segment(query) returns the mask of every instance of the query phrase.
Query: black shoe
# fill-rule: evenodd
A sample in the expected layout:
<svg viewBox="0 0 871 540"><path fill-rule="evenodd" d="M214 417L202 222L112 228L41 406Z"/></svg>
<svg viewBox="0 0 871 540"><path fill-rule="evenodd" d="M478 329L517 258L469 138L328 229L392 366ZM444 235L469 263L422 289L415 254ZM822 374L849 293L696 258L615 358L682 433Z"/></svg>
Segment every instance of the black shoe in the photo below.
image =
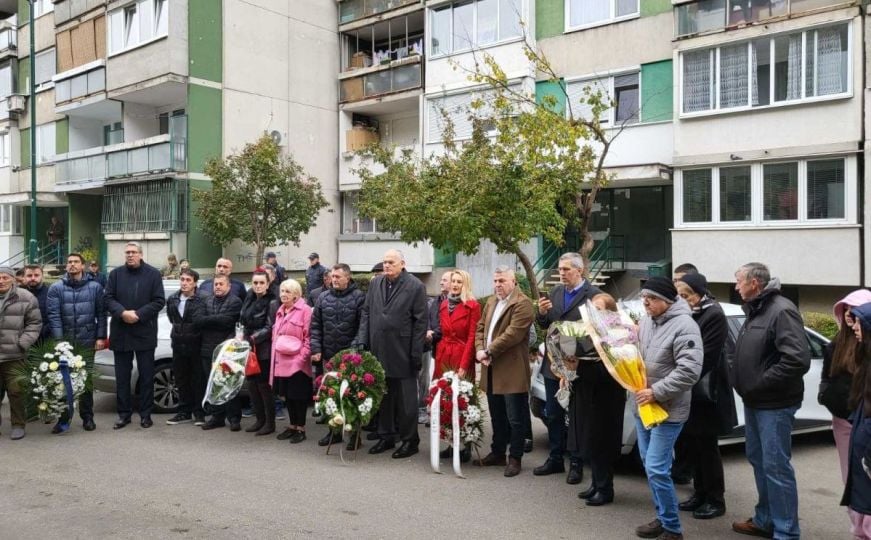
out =
<svg viewBox="0 0 871 540"><path fill-rule="evenodd" d="M318 446L328 446L332 444L338 444L342 442L342 434L330 431L323 437L318 441Z"/></svg>
<svg viewBox="0 0 871 540"><path fill-rule="evenodd" d="M178 413L166 421L166 425L175 425L179 424L188 423L192 421L192 415L183 413Z"/></svg>
<svg viewBox="0 0 871 540"><path fill-rule="evenodd" d="M391 440L380 439L372 448L370 448L368 453L373 455L382 453L390 449L395 448L395 442Z"/></svg>
<svg viewBox="0 0 871 540"><path fill-rule="evenodd" d="M377 432L371 432L367 434L366 439L366 440L371 441L375 441L380 439L380 437Z"/></svg>
<svg viewBox="0 0 871 540"><path fill-rule="evenodd" d="M439 457L442 459L451 459L453 455L453 447L449 446L444 450L443 450L439 453Z"/></svg>
<svg viewBox="0 0 871 540"><path fill-rule="evenodd" d="M83 429L86 431L93 431L96 429L96 425L93 419L94 418L88 418L84 420L83 421Z"/></svg>
<svg viewBox="0 0 871 540"><path fill-rule="evenodd" d="M346 451L355 451L363 446L362 440L356 432L351 434L351 437L349 441L346 446Z"/></svg>
<svg viewBox="0 0 871 540"><path fill-rule="evenodd" d="M306 440L306 436L305 431L296 430L290 437L289 440L290 444L297 444L302 442Z"/></svg>
<svg viewBox="0 0 871 540"><path fill-rule="evenodd" d="M692 518L705 520L706 519L711 519L722 516L725 514L726 509L724 504L705 503L693 511Z"/></svg>
<svg viewBox="0 0 871 540"><path fill-rule="evenodd" d="M533 448L533 440L531 439L525 439L524 442L524 453L528 453L532 452Z"/></svg>
<svg viewBox="0 0 871 540"><path fill-rule="evenodd" d="M614 498L613 494L607 495L600 491L596 491L591 497L587 498L586 503L587 506L601 506L612 503Z"/></svg>
<svg viewBox="0 0 871 540"><path fill-rule="evenodd" d="M319 410L315 409L313 409L311 415L313 418L317 418L322 416L322 414Z"/></svg>
<svg viewBox="0 0 871 540"><path fill-rule="evenodd" d="M217 420L212 418L202 426L202 430L211 430L225 427L225 420Z"/></svg>
<svg viewBox="0 0 871 540"><path fill-rule="evenodd" d="M206 421L204 415L194 415L194 425L202 427L201 426L205 425Z"/></svg>
<svg viewBox="0 0 871 540"><path fill-rule="evenodd" d="M564 463L548 459L545 463L537 467L533 471L534 476L545 476L557 473L561 473L565 472L565 468Z"/></svg>
<svg viewBox="0 0 871 540"><path fill-rule="evenodd" d="M397 459L407 458L419 452L418 445L419 444L405 441L407 442L403 442L399 449L392 453L392 458Z"/></svg>
<svg viewBox="0 0 871 540"><path fill-rule="evenodd" d="M229 422L230 426L230 431L233 432L237 432L241 431L241 427L240 422L239 420L233 421L232 420Z"/></svg>
<svg viewBox="0 0 871 540"><path fill-rule="evenodd" d="M591 486L585 490L580 492L578 495L578 498L583 499L588 499L596 494L596 490L597 491L595 486L591 484Z"/></svg>
<svg viewBox="0 0 871 540"><path fill-rule="evenodd" d="M690 498L682 502L680 502L678 506L680 510L685 511L694 511L700 507L706 502L704 498L694 493Z"/></svg>
<svg viewBox="0 0 871 540"><path fill-rule="evenodd" d="M127 419L119 419L114 423L113 428L115 430L121 429L125 427L132 422L129 418L125 418Z"/></svg>
<svg viewBox="0 0 871 540"><path fill-rule="evenodd" d="M265 419L261 422L262 421L257 421L253 424L247 428L245 430L246 433L255 433L259 431L264 427L266 423Z"/></svg>
<svg viewBox="0 0 871 540"><path fill-rule="evenodd" d="M293 428L288 427L283 431L276 436L277 440L286 440L290 438L297 430Z"/></svg>
<svg viewBox="0 0 871 540"><path fill-rule="evenodd" d="M583 470L580 463L576 463L572 462L570 466L566 479L567 484L574 485L580 484L583 479Z"/></svg>
<svg viewBox="0 0 871 540"><path fill-rule="evenodd" d="M150 417L146 417L146 418L141 419L140 424L141 427L146 429L151 427L153 426L153 422L151 418Z"/></svg>

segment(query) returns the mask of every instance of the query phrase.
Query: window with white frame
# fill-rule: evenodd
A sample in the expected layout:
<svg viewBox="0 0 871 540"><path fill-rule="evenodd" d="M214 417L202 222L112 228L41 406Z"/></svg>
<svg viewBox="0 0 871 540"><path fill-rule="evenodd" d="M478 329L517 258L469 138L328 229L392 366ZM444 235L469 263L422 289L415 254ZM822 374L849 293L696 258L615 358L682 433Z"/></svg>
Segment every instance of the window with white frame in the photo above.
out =
<svg viewBox="0 0 871 540"><path fill-rule="evenodd" d="M828 96L842 97L850 94L850 29L848 24L841 24L701 50L681 53L681 101L683 114L729 109L758 107Z"/></svg>
<svg viewBox="0 0 871 540"><path fill-rule="evenodd" d="M604 104L613 104L603 112L600 121L604 125L620 125L638 123L640 116L639 72L633 72L609 77L571 82L567 85L567 93L571 109L566 112L576 118L590 118L592 109L588 102L591 97L599 93Z"/></svg>
<svg viewBox="0 0 871 540"><path fill-rule="evenodd" d="M54 157L56 153L56 131L55 122L49 123L37 126L36 131L36 159L38 165L51 161Z"/></svg>
<svg viewBox="0 0 871 540"><path fill-rule="evenodd" d="M6 167L10 165L11 147L11 138L9 132L0 133L0 167Z"/></svg>
<svg viewBox="0 0 871 540"><path fill-rule="evenodd" d="M114 54L137 46L167 35L168 31L168 0L138 0L138 1L110 12L108 17L109 53Z"/></svg>
<svg viewBox="0 0 871 540"><path fill-rule="evenodd" d="M22 230L21 209L15 205L5 204L0 206L0 233L18 235L22 234Z"/></svg>
<svg viewBox="0 0 871 540"><path fill-rule="evenodd" d="M693 2L682 3L674 8L676 33L678 37L715 30L733 27L798 13L844 3L844 0L700 0Z"/></svg>
<svg viewBox="0 0 871 540"><path fill-rule="evenodd" d="M476 120L480 120L487 135L495 136L495 127L492 118L492 112L488 104L488 100L493 95L491 90L481 92L469 92L428 99L426 107L427 117L426 143L439 143L449 121L454 132L454 140L462 140L471 138ZM509 92L521 92L520 83L509 85ZM479 102L477 107L473 107L474 102Z"/></svg>
<svg viewBox="0 0 871 540"><path fill-rule="evenodd" d="M54 4L53 0L33 0L34 18L37 18L41 16L54 11Z"/></svg>
<svg viewBox="0 0 871 540"><path fill-rule="evenodd" d="M3 99L12 94L14 90L13 85L13 76L11 64L7 64L0 67L0 99Z"/></svg>
<svg viewBox="0 0 871 540"><path fill-rule="evenodd" d="M34 81L36 85L40 85L49 82L56 73L56 48L52 48L43 51L36 54L35 58Z"/></svg>
<svg viewBox="0 0 871 540"><path fill-rule="evenodd" d="M433 8L430 13L431 33L430 44L430 54L435 56L470 50L474 47L484 46L522 36L521 19L522 0L467 0Z"/></svg>
<svg viewBox="0 0 871 540"><path fill-rule="evenodd" d="M804 224L833 222L842 223L855 218L847 211L856 194L854 182L848 182L848 172L855 162L853 158L833 157L827 158L688 169L680 171L680 221L681 226L712 225L757 225L785 223Z"/></svg>
<svg viewBox="0 0 871 540"><path fill-rule="evenodd" d="M363 217L359 214L358 207L359 192L353 191L342 193L342 228L343 234L363 234L379 232L373 219Z"/></svg>
<svg viewBox="0 0 871 540"><path fill-rule="evenodd" d="M569 29L592 26L633 17L639 15L639 0L566 0L567 20Z"/></svg>

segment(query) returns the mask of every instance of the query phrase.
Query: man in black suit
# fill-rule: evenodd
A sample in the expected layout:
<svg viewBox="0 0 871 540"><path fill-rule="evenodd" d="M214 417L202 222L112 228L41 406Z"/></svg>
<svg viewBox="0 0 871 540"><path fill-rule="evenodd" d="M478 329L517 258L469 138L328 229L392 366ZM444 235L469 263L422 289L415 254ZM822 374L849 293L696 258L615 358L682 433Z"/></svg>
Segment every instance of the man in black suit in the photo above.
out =
<svg viewBox="0 0 871 540"><path fill-rule="evenodd" d="M424 285L415 277L406 271L404 257L398 250L388 250L383 257L384 273L371 281L363 308L359 330L355 342L357 346L370 349L384 367L387 380L387 392L380 406L378 433L381 440L369 450L369 454L378 454L395 447L397 435L402 442L401 447L392 454L392 458L406 458L418 452L419 436L417 430L417 379L421 366L427 323L427 299Z"/></svg>

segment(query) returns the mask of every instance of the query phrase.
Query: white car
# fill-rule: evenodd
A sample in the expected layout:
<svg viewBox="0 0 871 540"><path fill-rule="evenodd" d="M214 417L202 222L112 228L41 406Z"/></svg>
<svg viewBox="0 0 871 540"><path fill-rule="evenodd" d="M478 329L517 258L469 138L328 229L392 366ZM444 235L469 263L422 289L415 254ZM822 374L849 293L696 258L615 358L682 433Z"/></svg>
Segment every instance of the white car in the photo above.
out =
<svg viewBox="0 0 871 540"><path fill-rule="evenodd" d="M828 410L817 402L817 394L821 377L823 348L830 341L812 329L805 327L811 353L811 366L804 378L804 398L801 406L796 415L793 434L831 429L831 415ZM740 306L734 304L720 303L728 320L729 334L726 341L727 359L731 365L736 339L745 319L745 315ZM545 397L544 380L540 372L542 358L540 352L533 367L530 396L530 407L534 417L543 418ZM635 406L632 396L627 396L624 418L622 454L631 454L636 443L634 414ZM744 412L742 399L735 393L738 424L731 434L720 437L720 445L742 442L744 435ZM632 311L639 311L640 304L629 306Z"/></svg>

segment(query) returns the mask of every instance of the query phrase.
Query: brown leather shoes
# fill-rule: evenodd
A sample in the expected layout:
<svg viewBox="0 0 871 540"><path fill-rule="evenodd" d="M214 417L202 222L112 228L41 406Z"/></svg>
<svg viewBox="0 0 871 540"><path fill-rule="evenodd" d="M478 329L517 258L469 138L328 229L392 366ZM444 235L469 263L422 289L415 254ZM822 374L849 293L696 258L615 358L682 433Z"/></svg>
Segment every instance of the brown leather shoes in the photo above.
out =
<svg viewBox="0 0 871 540"><path fill-rule="evenodd" d="M504 471L504 477L512 477L516 476L520 473L521 469L521 460L519 459L509 457L507 466Z"/></svg>
<svg viewBox="0 0 871 540"><path fill-rule="evenodd" d="M656 519L646 524L636 527L636 535L641 538L658 538L664 531L664 530L659 519Z"/></svg>
<svg viewBox="0 0 871 540"><path fill-rule="evenodd" d="M755 525L751 517L745 521L741 522L732 522L732 530L740 534L764 538L773 538L773 532L761 528Z"/></svg>
<svg viewBox="0 0 871 540"><path fill-rule="evenodd" d="M495 454L491 452L488 455L481 459L474 460L473 464L479 466L506 466L506 458L504 455L500 456Z"/></svg>

